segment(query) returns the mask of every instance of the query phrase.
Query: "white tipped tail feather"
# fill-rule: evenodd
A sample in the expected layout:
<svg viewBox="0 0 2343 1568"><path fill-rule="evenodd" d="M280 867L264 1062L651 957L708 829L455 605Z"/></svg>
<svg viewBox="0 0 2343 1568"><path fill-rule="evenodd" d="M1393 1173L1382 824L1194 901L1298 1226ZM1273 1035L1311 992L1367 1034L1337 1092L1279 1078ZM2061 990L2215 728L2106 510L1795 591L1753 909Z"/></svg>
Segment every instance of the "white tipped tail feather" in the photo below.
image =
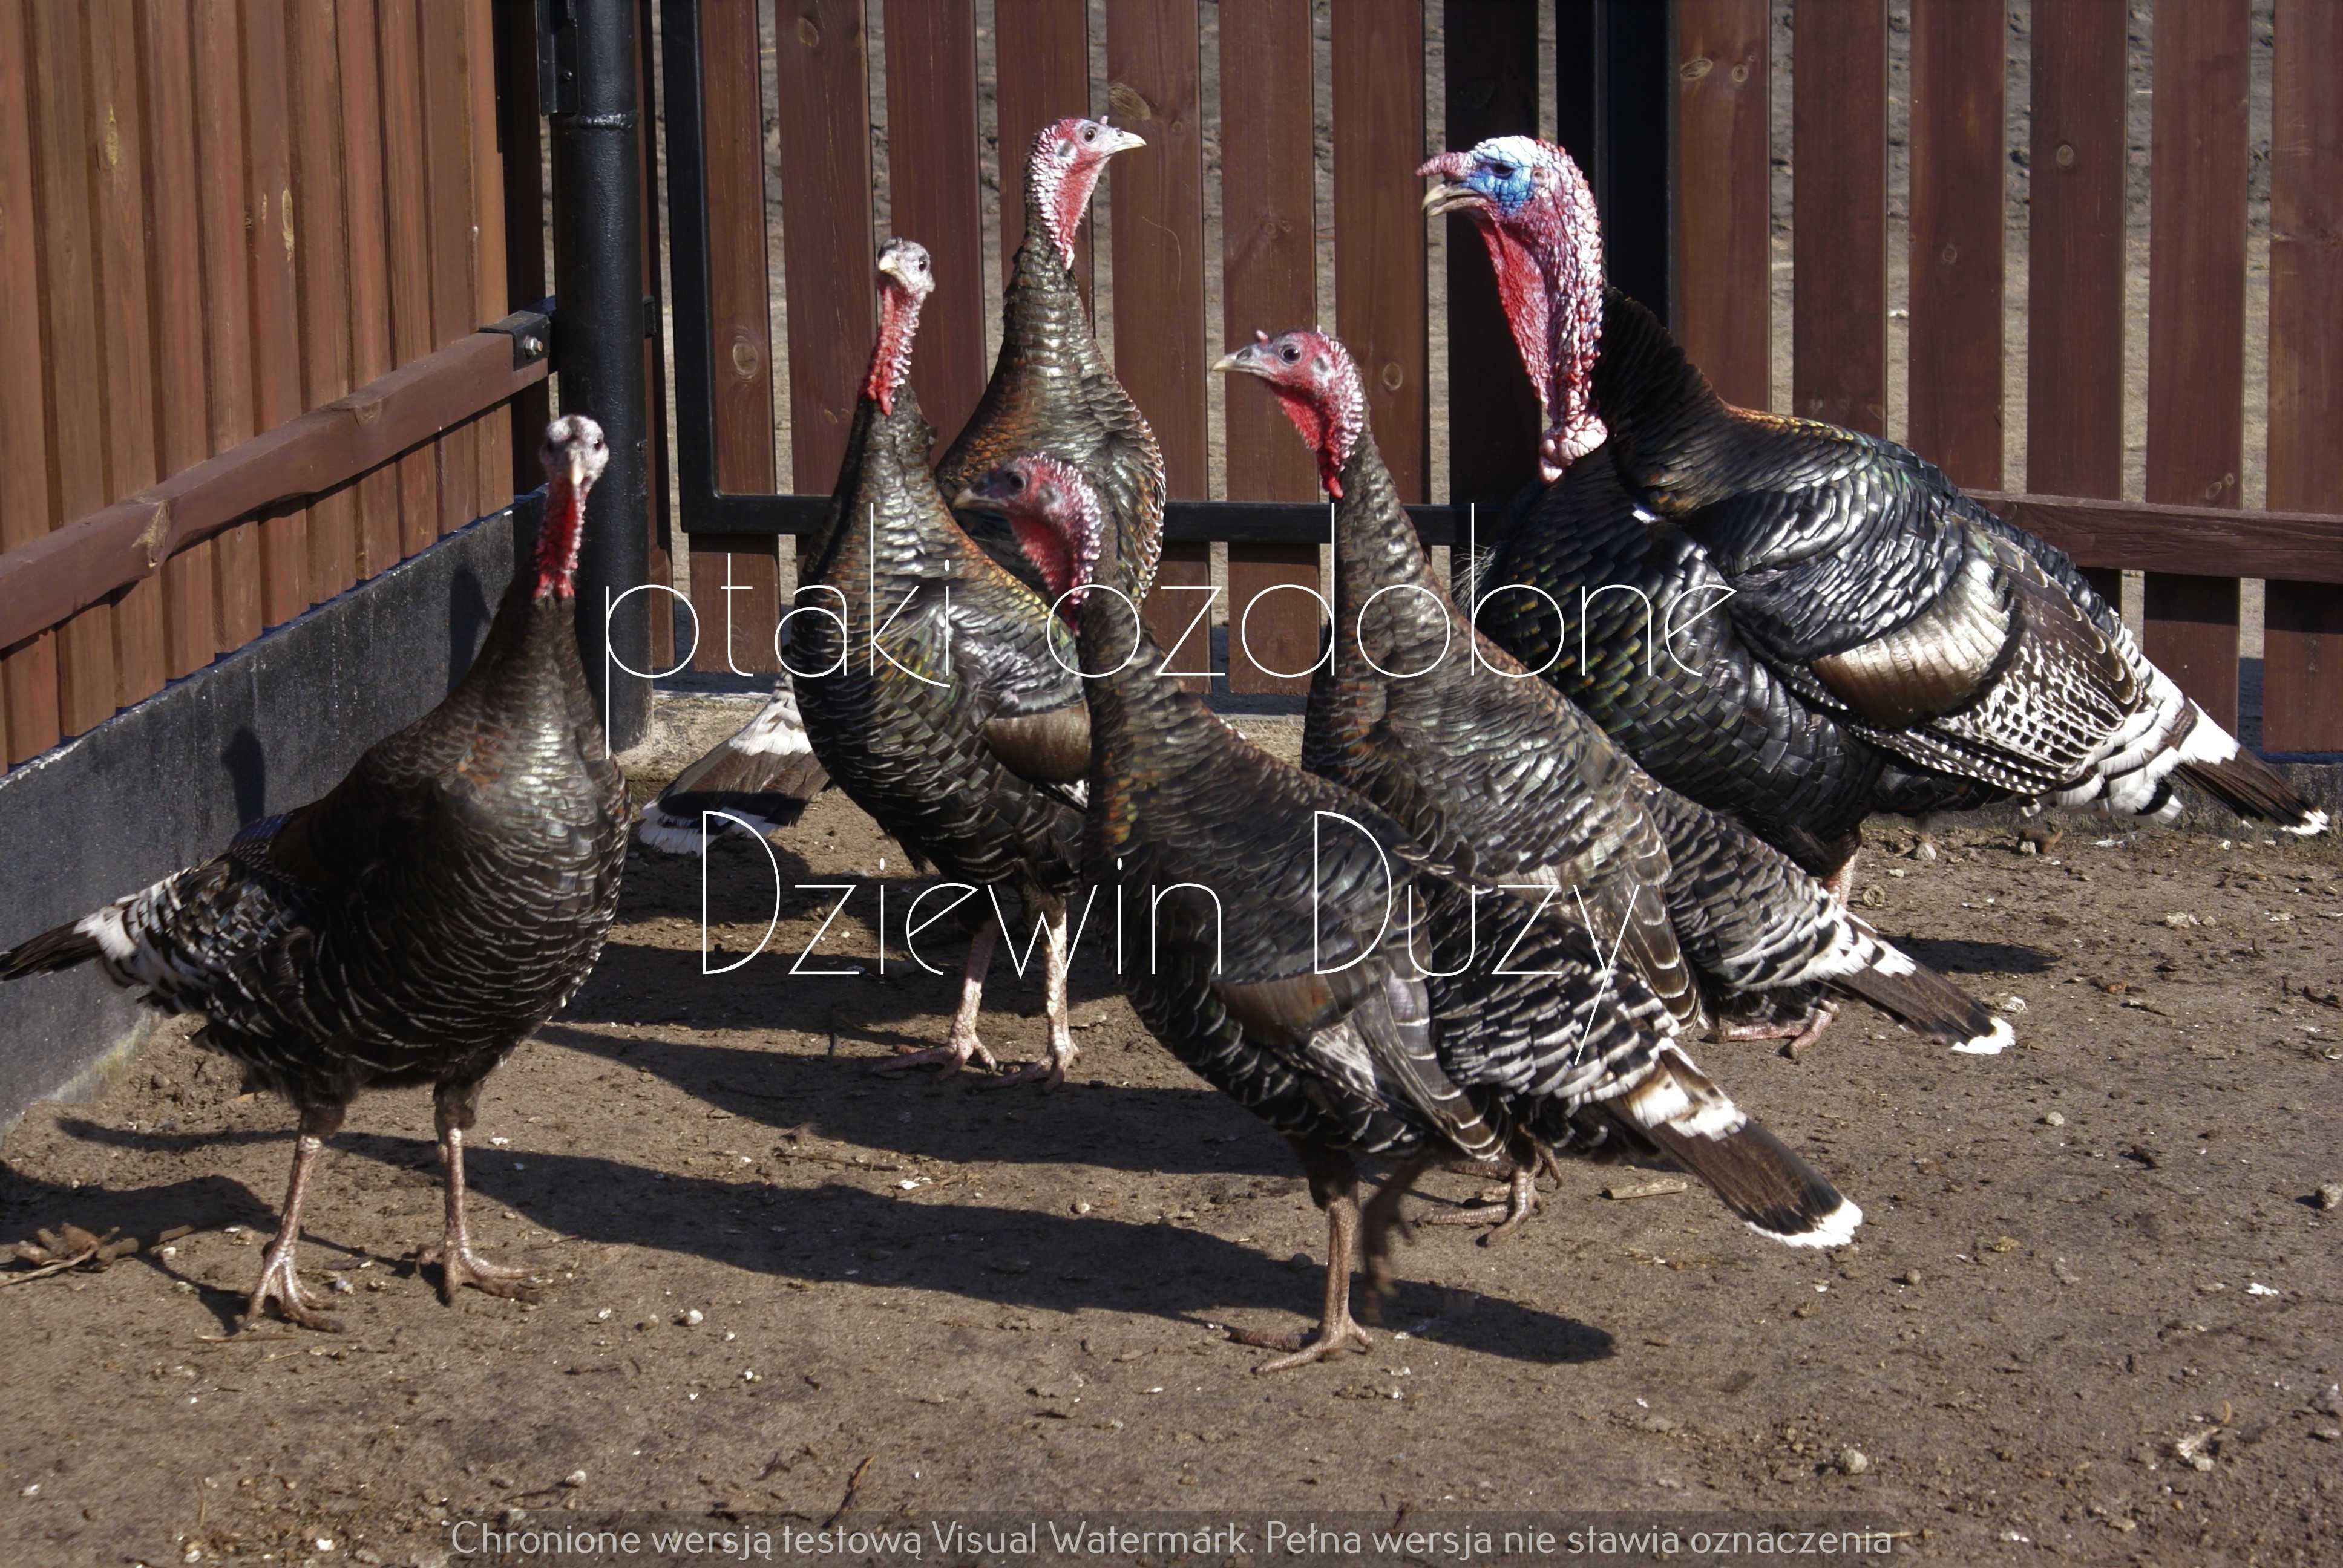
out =
<svg viewBox="0 0 2343 1568"><path fill-rule="evenodd" d="M718 812L751 825L750 829L763 836L791 826L812 799L829 786L829 779L809 742L787 672L780 674L770 700L742 729L688 768L643 811L637 833L648 848L669 854L696 854L701 848L703 812ZM725 827L738 828L738 823L716 819Z"/></svg>
<svg viewBox="0 0 2343 1568"><path fill-rule="evenodd" d="M1674 1045L1669 1043L1655 1051L1649 1071L1611 1104L1614 1114L1674 1161L1704 1181L1754 1231L1793 1246L1825 1248L1846 1244L1862 1219L1861 1210L1761 1124L1749 1118Z"/></svg>

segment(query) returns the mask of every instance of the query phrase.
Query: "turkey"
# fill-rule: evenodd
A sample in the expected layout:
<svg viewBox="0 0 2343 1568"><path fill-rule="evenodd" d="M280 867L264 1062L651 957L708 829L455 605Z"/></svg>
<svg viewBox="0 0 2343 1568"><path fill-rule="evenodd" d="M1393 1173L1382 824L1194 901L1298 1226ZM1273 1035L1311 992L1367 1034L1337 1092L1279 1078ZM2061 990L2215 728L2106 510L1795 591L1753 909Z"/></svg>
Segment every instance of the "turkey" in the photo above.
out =
<svg viewBox="0 0 2343 1568"><path fill-rule="evenodd" d="M1081 780L1090 750L1088 719L1068 653L1052 652L1053 619L1041 598L998 567L957 524L926 462L932 436L907 379L920 311L933 285L926 251L915 243L891 238L880 253L881 307L877 340L827 518L809 547L799 611L791 618L786 659L814 755L830 778L908 851L915 865L933 866L969 890L961 898L976 915L960 1001L945 1046L896 1056L885 1070L938 1064L950 1076L971 1061L998 1066L976 1030L984 980L1003 918L995 890L1007 887L1041 928L1049 1024L1048 1061L997 1081L1060 1082L1076 1054L1066 1017L1066 894L1074 884L1081 823Z"/></svg>
<svg viewBox="0 0 2343 1568"><path fill-rule="evenodd" d="M668 854L692 854L702 848L703 824L731 827L762 837L793 825L811 800L829 787L830 779L812 750L789 672L779 673L771 699L739 730L685 769L644 811L637 834L645 846Z"/></svg>
<svg viewBox="0 0 2343 1568"><path fill-rule="evenodd" d="M1045 127L1035 136L1025 175L1025 236L1015 258L1004 301L1002 337L992 377L969 422L938 465L938 482L947 497L1011 457L1031 452L1063 458L1092 476L1108 504L1141 603L1155 579L1167 488L1164 459L1151 427L1103 362L1073 272L1078 231L1109 157L1146 145L1139 136L1104 123L1069 117ZM993 518L967 513L962 523L1002 566L1038 589L1039 574Z"/></svg>
<svg viewBox="0 0 2343 1568"><path fill-rule="evenodd" d="M2062 552L1992 515L1918 456L1881 438L1725 404L1648 312L1604 282L1598 219L1584 178L1561 148L1512 136L1427 161L1427 211L1467 213L1484 240L1521 355L1546 410L1540 463L1551 485L1486 563L1476 589L1476 623L1576 700L1664 782L1750 827L1843 890L1864 818L1875 809L1922 815L2013 797L2171 820L2181 811L2176 779L2186 777L2235 810L2308 835L2328 822L2146 659L2118 616ZM1585 658L1532 588L1576 610L1584 593L1621 590L1584 605Z"/></svg>
<svg viewBox="0 0 2343 1568"><path fill-rule="evenodd" d="M1166 487L1163 456L1143 416L1104 365L1072 271L1077 234L1109 158L1145 146L1141 136L1102 123L1071 116L1045 127L1035 136L1027 170L1025 239L1015 257L1004 303L1002 342L994 371L977 409L941 462L938 484L947 497L996 462L1023 450L1057 454L1099 474L1113 499L1126 559L1141 563L1141 584L1151 585L1160 548ZM688 769L646 810L640 835L647 846L670 853L693 853L700 845L702 812L720 811L760 834L788 826L827 782L809 745L785 670L771 701L743 729ZM997 565L1038 592L1041 577L993 516L970 512L960 521Z"/></svg>
<svg viewBox="0 0 2343 1568"><path fill-rule="evenodd" d="M1349 1309L1353 1253L1363 1252L1371 1290L1383 1287L1400 1201L1426 1165L1445 1159L1535 1161L1542 1152L1658 1152L1691 1170L1760 1233L1796 1246L1836 1246L1850 1239L1861 1211L1698 1071L1666 1005L1632 969L1607 970L1589 933L1436 859L1365 799L1255 749L1167 675L1129 593L1096 584L1128 584L1105 507L1079 471L1053 457L1022 457L980 478L959 499L1003 510L1075 626L1093 736L1084 849L1092 914L1118 930L1121 980L1141 1020L1182 1062L1288 1138L1329 1221L1329 1261L1316 1332L1284 1337L1240 1332L1240 1341L1285 1352L1255 1370L1278 1371L1367 1344ZM1363 1213L1357 1202L1356 1155L1396 1161L1398 1168Z"/></svg>
<svg viewBox="0 0 2343 1568"><path fill-rule="evenodd" d="M197 1040L242 1062L251 1079L291 1101L300 1121L282 1220L248 1302L248 1322L273 1304L294 1323L337 1331L302 1288L295 1264L303 1201L317 1157L360 1090L430 1083L446 1184L444 1240L435 1253L444 1301L466 1284L502 1297L532 1298L528 1271L486 1261L472 1250L467 1223L463 1149L488 1073L577 992L598 957L618 904L628 822L625 779L611 758L578 654L573 584L588 493L608 457L599 427L574 414L553 422L546 436L547 502L532 563L521 563L471 669L437 709L371 747L339 785L316 802L246 827L222 854L0 954L0 977L15 979L95 960L108 978L163 1011L205 1015Z"/></svg>
<svg viewBox="0 0 2343 1568"><path fill-rule="evenodd" d="M1819 884L1748 831L1655 783L1578 709L1470 626L1433 575L1373 440L1356 364L1341 342L1308 328L1254 339L1215 367L1263 380L1311 446L1335 511L1334 634L1312 680L1303 748L1304 767L1365 796L1433 854L1486 880L1582 906L1607 950L1614 947L1688 1031L1705 1029L1715 1010L1756 992L1805 993L1817 984L1862 996L1958 1051L1995 1053L2012 1039L2008 1026L1840 907ZM1723 1031L1731 1039L1784 1032L1778 1024L1740 1025ZM1827 1004L1798 1030L1810 1039L1829 1017Z"/></svg>

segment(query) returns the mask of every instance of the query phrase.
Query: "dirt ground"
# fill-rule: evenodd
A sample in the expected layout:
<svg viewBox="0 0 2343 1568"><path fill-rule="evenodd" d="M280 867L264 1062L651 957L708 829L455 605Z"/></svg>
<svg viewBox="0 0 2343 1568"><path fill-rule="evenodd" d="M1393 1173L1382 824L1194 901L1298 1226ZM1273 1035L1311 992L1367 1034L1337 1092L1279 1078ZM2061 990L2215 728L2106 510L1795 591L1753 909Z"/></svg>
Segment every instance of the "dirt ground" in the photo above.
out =
<svg viewBox="0 0 2343 1568"><path fill-rule="evenodd" d="M1993 1060L1927 1049L1858 1003L1799 1061L1760 1045L1705 1048L1702 1061L1865 1207L1858 1244L1825 1256L1768 1245L1698 1191L1630 1202L1600 1195L1646 1172L1577 1165L1523 1238L1486 1249L1466 1229L1421 1229L1370 1354L1262 1379L1221 1325L1291 1329L1313 1313L1325 1234L1282 1144L1144 1035L1089 941L1072 989L1081 1060L1059 1093L872 1076L895 1048L940 1040L954 984L905 966L899 925L913 885L865 817L832 794L776 850L781 881L856 884L808 969L870 962L880 884L893 928L884 978L790 975L837 894L789 890L769 950L729 975L699 972L699 866L637 853L613 943L580 999L491 1080L471 1165L483 1249L548 1273L544 1304L437 1300L412 1260L438 1226L435 1152L423 1094L362 1100L321 1170L302 1261L346 1320L343 1334L236 1325L284 1184L291 1120L175 1030L144 1051L95 1104L38 1107L0 1146L0 1241L68 1223L140 1238L136 1257L0 1286L11 1416L0 1435L0 1563L447 1562L451 1521L581 1520L616 1510L860 1527L992 1511L1357 1511L1379 1523L1464 1510L1862 1510L1914 1561L2304 1563L2331 1560L2343 1515L2343 1263L2317 1190L2343 1180L2343 856L2335 846L2107 829L2081 818L2031 858L2000 830L1956 829L1934 865L1898 857L1908 833L1876 831L1863 897L1881 927L2016 1013L2022 1044ZM745 839L716 849L707 896L718 964L747 953L766 927L772 874ZM986 1023L1004 1057L1039 1052L1039 985L1001 978ZM678 756L741 711L712 701L663 732ZM1471 1198L1469 1177L1432 1179L1424 1208ZM1291 719L1240 720L1290 750Z"/></svg>

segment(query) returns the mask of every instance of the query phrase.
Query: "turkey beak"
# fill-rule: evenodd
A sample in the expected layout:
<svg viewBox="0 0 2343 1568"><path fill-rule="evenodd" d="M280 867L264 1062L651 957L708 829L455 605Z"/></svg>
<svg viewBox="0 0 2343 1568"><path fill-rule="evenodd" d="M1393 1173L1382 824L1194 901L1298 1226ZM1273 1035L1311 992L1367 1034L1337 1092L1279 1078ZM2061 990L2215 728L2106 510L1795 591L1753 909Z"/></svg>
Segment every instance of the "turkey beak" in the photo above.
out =
<svg viewBox="0 0 2343 1568"><path fill-rule="evenodd" d="M1460 182L1443 181L1427 191L1423 200L1423 209L1427 216L1439 216L1453 211L1477 207L1484 205L1484 199L1479 192Z"/></svg>
<svg viewBox="0 0 2343 1568"><path fill-rule="evenodd" d="M1257 366L1253 346L1249 346L1225 354L1212 364L1210 368L1213 373L1255 373Z"/></svg>
<svg viewBox="0 0 2343 1568"><path fill-rule="evenodd" d="M1147 145L1143 138L1130 131L1110 126L1102 126L1100 140L1094 144L1101 156L1109 156L1124 152L1142 148Z"/></svg>
<svg viewBox="0 0 2343 1568"><path fill-rule="evenodd" d="M563 454L564 473L568 485L573 491L581 490L588 482L586 457L581 446L574 443L565 447Z"/></svg>

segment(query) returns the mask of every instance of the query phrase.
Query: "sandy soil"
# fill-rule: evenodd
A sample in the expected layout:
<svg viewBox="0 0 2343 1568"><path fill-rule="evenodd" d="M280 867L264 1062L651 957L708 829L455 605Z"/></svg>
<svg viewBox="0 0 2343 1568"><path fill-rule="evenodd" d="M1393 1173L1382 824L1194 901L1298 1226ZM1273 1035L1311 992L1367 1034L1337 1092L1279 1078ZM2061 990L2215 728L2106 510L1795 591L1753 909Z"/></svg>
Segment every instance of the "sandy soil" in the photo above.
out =
<svg viewBox="0 0 2343 1568"><path fill-rule="evenodd" d="M610 951L578 1002L491 1081L472 1165L482 1246L552 1279L540 1307L469 1296L443 1308L412 1259L438 1224L428 1105L418 1092L364 1100L322 1169L303 1261L347 1332L233 1331L284 1182L290 1118L176 1033L148 1050L96 1104L36 1108L0 1150L0 1240L69 1224L139 1237L135 1258L0 1287L12 1417L0 1438L0 1562L441 1562L455 1519L580 1520L614 1509L866 1524L983 1510L1537 1510L1863 1509L1915 1560L2307 1563L2329 1560L2343 1518L2343 1266L2318 1186L2343 1181L2343 851L2146 831L2101 845L2102 824L2076 819L2046 854L2023 858L2003 833L1959 829L1934 866L1896 857L1909 836L1885 829L1863 895L1874 920L1987 997L2023 999L2020 1047L1996 1060L1939 1054L1857 1006L1797 1062L1761 1046L1708 1047L1702 1060L1867 1209L1858 1245L1822 1257L1767 1245L1698 1191L1631 1202L1599 1196L1637 1171L1574 1166L1526 1237L1491 1250L1460 1229L1422 1230L1371 1354L1263 1380L1220 1325L1294 1328L1313 1311L1324 1231L1281 1143L1145 1037L1091 946L1073 984L1081 1062L1058 1094L871 1076L893 1049L940 1040L953 984L906 967L897 930L883 979L790 975L836 894L789 891L769 950L729 976L700 974L699 866L638 854ZM776 850L782 880L860 884L809 968L870 962L880 882L896 927L913 887L865 817L831 795ZM719 962L747 952L766 927L772 873L745 840L716 850L708 899ZM1005 1057L1039 1050L1038 985L1001 981L987 1026ZM663 713L662 749L679 759L740 709L710 702ZM1426 1208L1471 1197L1467 1177L1432 1180ZM1290 749L1290 719L1242 721Z"/></svg>

